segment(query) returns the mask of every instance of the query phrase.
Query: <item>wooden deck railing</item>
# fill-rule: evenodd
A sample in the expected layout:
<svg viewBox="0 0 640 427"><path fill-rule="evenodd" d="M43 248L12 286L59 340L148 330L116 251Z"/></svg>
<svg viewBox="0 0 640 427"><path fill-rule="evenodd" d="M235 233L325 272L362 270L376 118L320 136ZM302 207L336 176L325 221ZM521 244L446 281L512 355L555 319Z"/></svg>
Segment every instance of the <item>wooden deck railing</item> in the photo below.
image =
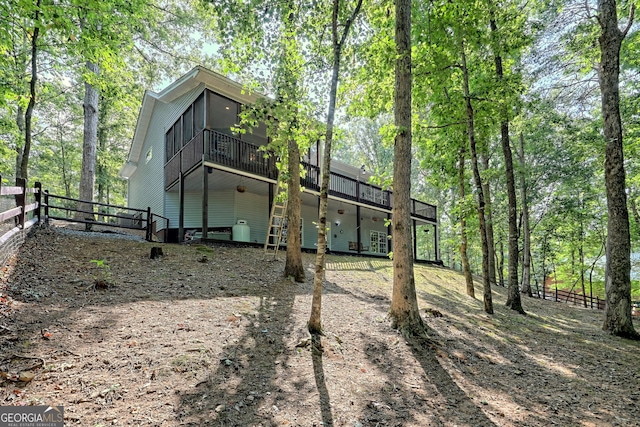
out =
<svg viewBox="0 0 640 427"><path fill-rule="evenodd" d="M275 157L262 147L210 129L205 129L183 146L181 150L165 163L165 189L169 188L177 182L181 172L186 173L201 163L203 158L209 162L236 170L271 179L276 179L278 175ZM333 196L343 199L391 211L393 204L393 192L342 174L331 172L329 192ZM319 191L320 185L320 172L318 166L304 162L300 163L305 173L301 180L301 185L310 190ZM437 210L436 206L412 199L412 216L431 221L437 221Z"/></svg>

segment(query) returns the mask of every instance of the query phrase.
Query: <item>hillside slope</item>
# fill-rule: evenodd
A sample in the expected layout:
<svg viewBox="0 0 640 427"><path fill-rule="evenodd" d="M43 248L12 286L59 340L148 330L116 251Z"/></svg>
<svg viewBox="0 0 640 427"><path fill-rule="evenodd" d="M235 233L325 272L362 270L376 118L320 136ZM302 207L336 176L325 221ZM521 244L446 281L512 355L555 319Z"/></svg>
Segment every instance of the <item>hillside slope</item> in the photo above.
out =
<svg viewBox="0 0 640 427"><path fill-rule="evenodd" d="M3 404L64 405L67 425L236 426L627 426L640 425L640 365L638 361L640 345L601 333L602 313L551 302L524 298L525 317L504 308L505 289L494 289L495 315L489 316L482 311L482 301L466 297L462 275L446 269L421 265L415 266L419 303L433 341L408 342L389 327L386 317L391 291L391 261L330 255L323 298L324 352L315 351L308 341L305 327L311 303L312 283L296 284L282 278L283 260L264 259L262 250L215 245L163 245L163 258L149 260L150 243L77 234L63 234L54 229L42 229L29 239L0 282L0 368L11 376L31 370L35 376L31 382L3 380ZM310 280L315 257L304 255ZM96 289L94 282L101 277L110 285ZM442 313L442 318L426 312L430 308Z"/></svg>

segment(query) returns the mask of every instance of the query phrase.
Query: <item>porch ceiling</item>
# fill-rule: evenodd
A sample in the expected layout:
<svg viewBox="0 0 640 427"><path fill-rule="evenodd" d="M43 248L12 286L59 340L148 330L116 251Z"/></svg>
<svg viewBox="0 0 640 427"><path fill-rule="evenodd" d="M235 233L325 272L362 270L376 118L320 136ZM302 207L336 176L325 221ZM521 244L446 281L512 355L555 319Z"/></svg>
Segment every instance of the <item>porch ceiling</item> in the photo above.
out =
<svg viewBox="0 0 640 427"><path fill-rule="evenodd" d="M221 191L233 189L240 185L244 186L247 192L259 194L268 194L268 182L255 179L250 177L213 168L208 177L209 189L216 191ZM185 177L185 192L192 192L201 191L203 180L203 167L198 167ZM171 192L178 192L180 187L176 184L167 191Z"/></svg>

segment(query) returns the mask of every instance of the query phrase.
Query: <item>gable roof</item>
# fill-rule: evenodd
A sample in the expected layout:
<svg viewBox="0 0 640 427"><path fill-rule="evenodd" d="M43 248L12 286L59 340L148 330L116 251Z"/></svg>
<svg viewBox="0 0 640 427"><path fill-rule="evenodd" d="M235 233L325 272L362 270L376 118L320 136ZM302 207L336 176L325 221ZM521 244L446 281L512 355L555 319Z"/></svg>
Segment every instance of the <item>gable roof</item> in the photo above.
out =
<svg viewBox="0 0 640 427"><path fill-rule="evenodd" d="M128 157L126 162L119 171L119 177L129 178L136 170L154 109L157 102L170 103L199 85L203 84L208 88L220 94L244 104L255 103L262 95L249 93L242 85L220 74L200 66L197 66L157 93L150 91L145 91Z"/></svg>

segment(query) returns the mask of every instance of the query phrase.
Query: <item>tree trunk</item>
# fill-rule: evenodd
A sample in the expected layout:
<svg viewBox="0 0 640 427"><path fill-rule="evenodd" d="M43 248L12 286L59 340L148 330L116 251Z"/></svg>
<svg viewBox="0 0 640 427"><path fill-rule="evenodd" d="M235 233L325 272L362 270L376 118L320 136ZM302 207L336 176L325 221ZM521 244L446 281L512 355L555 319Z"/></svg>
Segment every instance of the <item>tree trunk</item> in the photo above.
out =
<svg viewBox="0 0 640 427"><path fill-rule="evenodd" d="M66 149L64 139L65 139L63 127L59 125L58 130L58 141L60 146L61 160L61 166L62 180L65 190L65 196L71 199L71 181L67 169Z"/></svg>
<svg viewBox="0 0 640 427"><path fill-rule="evenodd" d="M285 265L283 273L285 277L291 277L297 282L303 282L305 278L301 249L300 219L301 213L300 178L300 153L298 143L291 135L295 135L295 129L289 129L287 143L287 170L288 174L287 183L287 240ZM279 60L282 64L280 73L278 77L278 99L298 100L299 70L295 59L298 54L298 46L295 42L295 27L296 13L292 0L287 0L283 5L284 32L281 43L282 56ZM291 114L290 122L296 127L298 111L295 106Z"/></svg>
<svg viewBox="0 0 640 427"><path fill-rule="evenodd" d="M504 247L503 242L501 239L498 244L499 250L497 254L498 258L497 264L498 278L498 282L501 287L505 287L504 276Z"/></svg>
<svg viewBox="0 0 640 427"><path fill-rule="evenodd" d="M20 161L19 170L16 170L16 177L20 177L26 180L28 177L28 164L32 140L32 122L33 112L36 101L36 86L38 78L37 68L38 40L40 29L40 14L41 0L37 0L34 15L34 23L33 34L31 38L31 73L29 87L30 89L29 100L25 114L24 125L24 131L25 139L23 149L17 154Z"/></svg>
<svg viewBox="0 0 640 427"><path fill-rule="evenodd" d="M89 202L93 202L95 175L96 155L98 120L98 103L99 95L97 89L88 82L85 82L84 117L83 153L82 164L81 178L79 190L79 199L85 202L80 202L78 207L82 212L78 212L78 217L85 219L93 219L93 205ZM87 60L86 66L90 73L99 74L99 69L97 65Z"/></svg>
<svg viewBox="0 0 640 427"><path fill-rule="evenodd" d="M287 235L286 258L284 272L284 277L291 277L297 282L305 282L305 274L302 260L300 227L301 217L300 175L300 156L299 147L297 141L290 139L288 142L288 183L287 220Z"/></svg>
<svg viewBox="0 0 640 427"><path fill-rule="evenodd" d="M107 173L108 173L103 157L106 153L107 147L107 116L108 104L102 95L99 99L100 108L98 114L97 142L96 169L97 201L101 203L105 203L105 196L108 179Z"/></svg>
<svg viewBox="0 0 640 427"><path fill-rule="evenodd" d="M493 224L493 219L490 184L488 179L483 179L483 188L485 199L485 216L486 222L487 242L489 253L488 263L489 267L489 281L491 286L495 286L497 282L496 279L496 259L495 242ZM489 160L486 153L480 153L480 159L485 171L489 169Z"/></svg>
<svg viewBox="0 0 640 427"><path fill-rule="evenodd" d="M638 237L640 237L640 212L638 209L636 201L635 196L636 195L632 194L629 199L630 205L632 212L636 225L636 229L638 233Z"/></svg>
<svg viewBox="0 0 640 427"><path fill-rule="evenodd" d="M330 177L330 167L337 92L339 77L342 48L352 23L359 12L363 1L359 0L350 19L345 24L342 34L339 38L338 29L338 14L340 7L340 0L333 0L332 27L333 63L327 118L325 144L322 167L322 178L320 192L320 199L318 229L318 243L314 279L314 284L311 313L308 325L309 332L313 334L321 334L321 308L322 286L324 275L326 251L326 240L328 200Z"/></svg>
<svg viewBox="0 0 640 427"><path fill-rule="evenodd" d="M605 318L603 329L615 335L631 338L639 338L639 334L635 331L631 316L630 246L630 234L626 195L626 179L624 167L622 128L619 107L619 58L621 44L633 21L634 7L632 7L628 25L624 31L619 30L615 0L598 0L598 6L601 31L599 38L601 57L599 74L604 132L606 144L605 165L605 179L608 213L608 226L605 279L606 301Z"/></svg>
<svg viewBox="0 0 640 427"><path fill-rule="evenodd" d="M414 265L410 213L412 122L412 76L411 53L411 0L395 0L395 28L396 60L394 106L394 119L396 130L394 145L394 171L393 180L394 202L392 214L394 279L390 312L393 327L408 335L418 335L424 333L424 326L419 313L415 288Z"/></svg>
<svg viewBox="0 0 640 427"><path fill-rule="evenodd" d="M465 46L461 42L461 48L464 96L465 100L467 119L467 133L469 144L474 178L478 202L478 208L479 230L481 239L482 257L482 276L484 291L484 309L486 313L493 314L493 310L491 286L489 279L489 254L486 228L484 195L481 176L480 176L476 146L474 119L474 113L470 95L468 68L467 69Z"/></svg>
<svg viewBox="0 0 640 427"><path fill-rule="evenodd" d="M510 143L508 111L504 108L501 108L501 141L502 149L505 161L505 171L507 187L508 203L508 227L509 231L508 242L508 293L506 306L522 314L525 314L521 304L520 293L518 279L518 237L517 214L517 206L512 154ZM503 69L502 58L497 50L497 46L494 47L496 75L499 81L503 81L504 76ZM496 35L498 30L495 19L491 18L490 23L492 34Z"/></svg>
<svg viewBox="0 0 640 427"><path fill-rule="evenodd" d="M522 279L520 292L530 297L532 296L531 283L531 250L530 246L531 237L529 216L527 196L526 167L524 149L524 138L522 133L520 133L519 156L519 161L521 166L520 181L521 185L522 221L523 249L523 256Z"/></svg>
<svg viewBox="0 0 640 427"><path fill-rule="evenodd" d="M16 121L16 125L18 129L20 137L25 136L25 112L21 105L17 105ZM23 144L20 144L18 140L16 140L16 160L15 165L16 177L22 176L21 168L23 153Z"/></svg>
<svg viewBox="0 0 640 427"><path fill-rule="evenodd" d="M466 289L467 294L475 299L475 293L473 279L467 253L468 241L466 226L466 209L464 208L466 195L466 182L464 170L465 170L465 141L459 151L458 172L460 214L459 222L460 224L460 233L461 237L460 254L463 272L465 277Z"/></svg>

